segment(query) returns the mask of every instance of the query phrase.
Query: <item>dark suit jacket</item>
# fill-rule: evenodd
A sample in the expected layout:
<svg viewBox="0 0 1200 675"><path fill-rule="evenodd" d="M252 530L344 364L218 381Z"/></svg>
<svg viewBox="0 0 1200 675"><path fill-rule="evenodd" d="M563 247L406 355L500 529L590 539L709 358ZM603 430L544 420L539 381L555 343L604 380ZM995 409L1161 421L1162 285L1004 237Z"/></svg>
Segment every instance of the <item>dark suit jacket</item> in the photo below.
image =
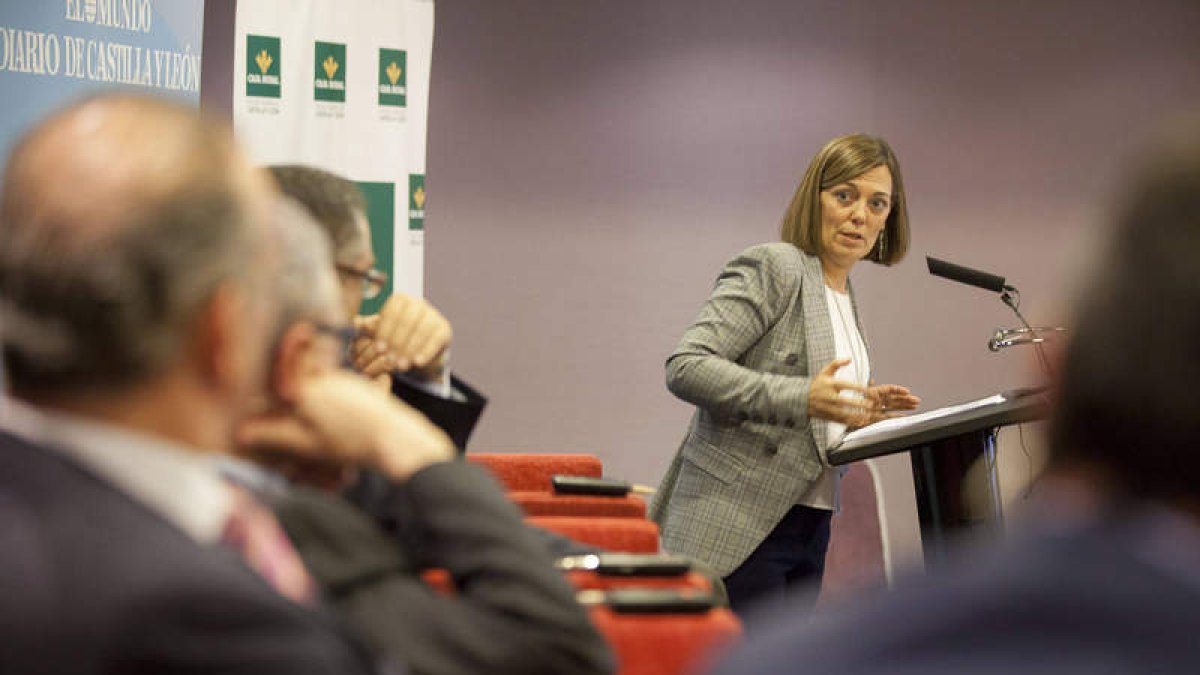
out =
<svg viewBox="0 0 1200 675"><path fill-rule="evenodd" d="M451 388L463 397L462 401L440 397L414 386L401 377L392 376L392 393L416 409L423 413L449 436L460 452L465 451L468 440L486 405L487 399L464 381L451 375Z"/></svg>
<svg viewBox="0 0 1200 675"><path fill-rule="evenodd" d="M306 489L292 490L276 503L276 512L309 569L324 588L333 607L377 649L407 664L413 672L423 674L534 675L540 673L610 673L613 664L608 649L575 599L573 590L553 567L546 547L525 527L518 512L484 470L463 461L454 461L422 469L402 485L387 486L374 495L374 509L390 527L386 533L374 519L344 500ZM450 571L458 591L452 598L436 594L419 579L420 571L431 566Z"/></svg>
<svg viewBox="0 0 1200 675"><path fill-rule="evenodd" d="M945 573L931 573L928 577L838 616L815 619L810 626L783 610L757 617L747 628L754 637L744 651L729 658L717 673L922 674L972 673L1070 675L1130 673L1200 673L1200 569L1191 561L1178 571L1148 561L1147 555L1164 553L1146 545L1143 525L1135 520L1089 527L1068 533L1031 537L997 549L980 550Z"/></svg>
<svg viewBox="0 0 1200 675"><path fill-rule="evenodd" d="M0 672L21 674L180 673L371 673L371 656L346 635L330 615L297 606L278 595L231 552L217 547L203 548L158 515L54 451L38 447L0 431Z"/></svg>

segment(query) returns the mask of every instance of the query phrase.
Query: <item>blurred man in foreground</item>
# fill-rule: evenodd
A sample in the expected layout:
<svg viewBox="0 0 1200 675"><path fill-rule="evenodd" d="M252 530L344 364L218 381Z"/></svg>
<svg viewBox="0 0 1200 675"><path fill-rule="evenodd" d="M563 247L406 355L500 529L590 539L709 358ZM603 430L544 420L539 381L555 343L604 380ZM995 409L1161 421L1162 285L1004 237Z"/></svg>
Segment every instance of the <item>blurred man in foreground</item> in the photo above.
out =
<svg viewBox="0 0 1200 675"><path fill-rule="evenodd" d="M332 244L333 261L339 283L344 320L355 327L349 361L353 366L426 416L449 435L460 450L465 450L466 443L486 404L486 399L460 378L449 374L446 364L452 331L446 319L425 300L398 293L389 298L378 315L362 316L358 313L364 298L370 299L382 292L387 277L373 268L375 258L362 193L352 181L321 168L297 165L269 167L282 191L302 205L328 236ZM345 495L391 531L396 529L389 484L374 472L361 472ZM539 529L531 528L556 556L575 555L596 552L596 548Z"/></svg>
<svg viewBox="0 0 1200 675"><path fill-rule="evenodd" d="M317 589L268 512L219 474L214 458L232 450L233 427L261 390L278 313L272 277L279 271L277 243L267 220L275 194L266 177L243 159L228 130L174 104L131 96L102 96L72 106L41 124L20 142L8 162L0 205L0 314L4 360L12 392L0 419L0 572L0 671L28 673L365 673L374 670L374 659L319 607ZM404 419L399 404L383 396L388 426L350 437L338 449L381 471L402 472L419 456L452 454L450 441L414 414ZM404 444L405 454L391 453L384 441ZM364 382L342 388L374 390Z"/></svg>
<svg viewBox="0 0 1200 675"><path fill-rule="evenodd" d="M783 615L761 616L760 631L745 650L729 659L718 673L790 673L802 662L805 672L854 673L1194 673L1200 668L1200 648L1194 636L1200 617L1200 349L1200 124L1178 128L1134 177L1111 245L1085 298L1067 352L1051 435L1052 468L1038 489L1042 519L1039 530L957 562L958 566L874 600L871 606L803 626Z"/></svg>
<svg viewBox="0 0 1200 675"><path fill-rule="evenodd" d="M448 461L449 455L424 455L401 475L374 472L387 482L378 507L392 531L385 531L370 517L333 493L297 486L264 492L329 604L378 651L406 664L414 673L520 675L571 673L582 675L611 672L611 656L560 572L553 568L549 551L523 524L521 514L484 470L466 461ZM270 376L273 405L241 424L238 434L244 454L257 461L276 466L299 481L335 488L359 466L342 446L368 429L379 428L372 411L388 414L390 394L374 387L362 392L362 378L337 371L354 333L337 297L334 265L324 233L297 204L282 209L284 264L279 279L282 315ZM419 575L429 567L448 572L457 591L451 597L432 592Z"/></svg>

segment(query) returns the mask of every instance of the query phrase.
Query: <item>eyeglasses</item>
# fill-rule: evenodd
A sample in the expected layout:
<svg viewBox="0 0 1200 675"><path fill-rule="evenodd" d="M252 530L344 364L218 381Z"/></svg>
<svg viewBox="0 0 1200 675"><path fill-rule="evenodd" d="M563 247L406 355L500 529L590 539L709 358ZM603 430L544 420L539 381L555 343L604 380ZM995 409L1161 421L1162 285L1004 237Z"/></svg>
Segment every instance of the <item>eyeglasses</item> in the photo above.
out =
<svg viewBox="0 0 1200 675"><path fill-rule="evenodd" d="M388 282L388 275L381 271L374 269L361 270L347 264L339 263L335 266L338 272L358 278L362 283L362 294L364 299L369 300L376 298L382 293Z"/></svg>

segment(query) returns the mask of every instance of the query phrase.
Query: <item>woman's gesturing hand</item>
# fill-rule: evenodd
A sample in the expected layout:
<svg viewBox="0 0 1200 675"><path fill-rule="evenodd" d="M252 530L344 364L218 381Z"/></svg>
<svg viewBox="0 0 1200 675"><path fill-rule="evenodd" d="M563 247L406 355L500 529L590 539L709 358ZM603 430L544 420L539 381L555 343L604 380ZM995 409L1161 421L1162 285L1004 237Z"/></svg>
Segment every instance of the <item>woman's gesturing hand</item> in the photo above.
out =
<svg viewBox="0 0 1200 675"><path fill-rule="evenodd" d="M808 401L808 417L822 419L843 424L850 428L857 428L881 419L881 403L867 388L849 381L836 379L834 375L840 369L851 363L851 359L838 359L829 363L811 380ZM844 391L854 392L859 395L847 397L840 394Z"/></svg>
<svg viewBox="0 0 1200 675"><path fill-rule="evenodd" d="M877 401L880 407L880 412L889 413L912 410L919 406L921 400L904 386L891 384L879 385L872 384L868 389L868 396Z"/></svg>

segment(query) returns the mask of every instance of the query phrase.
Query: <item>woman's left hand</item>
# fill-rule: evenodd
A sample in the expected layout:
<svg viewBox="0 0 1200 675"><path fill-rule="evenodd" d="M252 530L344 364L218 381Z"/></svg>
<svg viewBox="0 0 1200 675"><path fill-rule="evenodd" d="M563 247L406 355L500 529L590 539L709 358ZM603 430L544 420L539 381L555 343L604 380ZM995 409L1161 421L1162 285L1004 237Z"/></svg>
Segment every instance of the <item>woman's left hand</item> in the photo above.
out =
<svg viewBox="0 0 1200 675"><path fill-rule="evenodd" d="M879 418L872 421L878 421L896 416L898 412L912 410L918 407L920 403L920 399L904 386L891 384L877 385L872 384L867 391L867 396L878 404L877 414Z"/></svg>

